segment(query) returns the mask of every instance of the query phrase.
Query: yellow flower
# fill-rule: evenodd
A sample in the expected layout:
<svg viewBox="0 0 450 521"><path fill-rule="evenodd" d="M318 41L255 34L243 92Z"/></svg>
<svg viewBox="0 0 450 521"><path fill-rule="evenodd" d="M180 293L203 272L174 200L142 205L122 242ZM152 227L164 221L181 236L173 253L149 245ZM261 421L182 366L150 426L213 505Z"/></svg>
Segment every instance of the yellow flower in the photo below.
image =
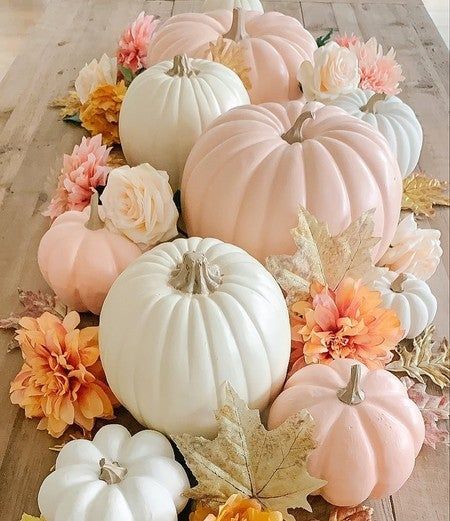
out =
<svg viewBox="0 0 450 521"><path fill-rule="evenodd" d="M126 87L124 81L121 81L115 85L105 84L98 86L89 96L86 102L81 108L80 115L82 126L88 130L93 135L98 134L102 134L104 144L109 145L120 143L119 137L118 126L119 115L122 102L126 92Z"/></svg>
<svg viewBox="0 0 450 521"><path fill-rule="evenodd" d="M248 498L239 494L234 494L219 509L217 515L212 510L200 505L197 508L190 516L190 521L283 521L282 513L273 511L262 511L262 507L257 500Z"/></svg>

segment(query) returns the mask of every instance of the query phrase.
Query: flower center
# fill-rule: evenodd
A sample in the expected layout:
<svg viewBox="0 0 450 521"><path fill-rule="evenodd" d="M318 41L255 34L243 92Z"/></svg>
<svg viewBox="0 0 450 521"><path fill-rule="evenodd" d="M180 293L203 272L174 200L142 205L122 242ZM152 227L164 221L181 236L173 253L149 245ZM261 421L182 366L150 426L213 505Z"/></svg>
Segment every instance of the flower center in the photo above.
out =
<svg viewBox="0 0 450 521"><path fill-rule="evenodd" d="M328 349L332 351L339 351L343 348L347 347L350 341L348 337L332 334L326 339L325 344Z"/></svg>

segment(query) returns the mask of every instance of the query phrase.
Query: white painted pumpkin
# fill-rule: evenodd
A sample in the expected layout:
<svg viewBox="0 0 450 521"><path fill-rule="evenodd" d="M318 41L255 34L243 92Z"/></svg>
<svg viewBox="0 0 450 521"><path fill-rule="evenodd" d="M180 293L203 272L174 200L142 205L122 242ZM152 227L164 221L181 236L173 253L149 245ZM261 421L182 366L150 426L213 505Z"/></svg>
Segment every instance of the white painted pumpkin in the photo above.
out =
<svg viewBox="0 0 450 521"><path fill-rule="evenodd" d="M185 470L174 458L173 450L169 441L161 434L155 431L144 430L132 436L124 426L114 424L105 426L99 430L92 441L83 439L71 441L64 446L58 456L55 469L42 483L38 497L39 508L46 521L177 521L177 512L182 511L187 501L181 494L190 487Z"/></svg>
<svg viewBox="0 0 450 521"><path fill-rule="evenodd" d="M230 69L221 64L206 60L176 56L172 61L164 61L151 67L141 74L133 81L128 89L122 104L119 120L119 131L122 148L128 163L132 166L143 163L150 163L155 169L167 171L173 191L179 189L182 174L187 157L197 138L215 118L234 107L249 103L249 96L240 78Z"/></svg>
<svg viewBox="0 0 450 521"><path fill-rule="evenodd" d="M261 264L240 248L214 239L189 238L161 244L143 255L118 278L107 296L100 318L100 346L101 358L109 384L119 400L142 424L170 434L186 432L210 437L218 433L214 412L220 405L221 387L227 380L252 408L264 409L280 390L285 379L290 351L290 330L288 314L282 292L273 278Z"/></svg>
<svg viewBox="0 0 450 521"><path fill-rule="evenodd" d="M218 9L222 9L233 10L233 8L240 8L244 10L257 11L255 12L264 13L264 9L262 4L260 0L204 0L201 8L201 12L208 12L213 11Z"/></svg>
<svg viewBox="0 0 450 521"><path fill-rule="evenodd" d="M385 98L384 94L374 94L373 91L357 89L350 93L339 97L329 103L345 110L349 113L370 124L379 130L387 140L391 149L396 156L403 177L409 175L417 165L423 142L423 133L422 128L412 108L395 96Z"/></svg>
<svg viewBox="0 0 450 521"><path fill-rule="evenodd" d="M384 307L395 310L399 318L401 325L404 330L404 338L414 338L423 332L426 327L431 324L434 319L437 309L437 300L426 282L417 278L413 275L403 273L399 275L393 271L388 271L374 282L374 287L381 293Z"/></svg>

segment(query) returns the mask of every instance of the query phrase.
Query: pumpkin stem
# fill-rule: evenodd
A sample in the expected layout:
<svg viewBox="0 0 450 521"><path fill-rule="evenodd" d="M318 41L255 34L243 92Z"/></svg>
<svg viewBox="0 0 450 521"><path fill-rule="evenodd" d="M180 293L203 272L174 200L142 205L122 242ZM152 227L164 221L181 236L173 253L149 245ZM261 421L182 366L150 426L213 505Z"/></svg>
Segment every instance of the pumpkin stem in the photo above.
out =
<svg viewBox="0 0 450 521"><path fill-rule="evenodd" d="M248 37L248 34L245 29L245 17L242 9L238 8L234 8L232 15L232 23L229 31L223 34L223 38L229 39L238 42Z"/></svg>
<svg viewBox="0 0 450 521"><path fill-rule="evenodd" d="M213 292L219 287L222 277L218 265L210 265L204 254L190 251L183 254L182 262L176 267L171 276L170 283L174 288L185 293L198 294L206 295Z"/></svg>
<svg viewBox="0 0 450 521"><path fill-rule="evenodd" d="M180 77L187 76L188 78L197 73L199 71L192 69L190 61L186 54L178 55L174 56L173 61L173 67L167 71L166 75L173 76L178 76Z"/></svg>
<svg viewBox="0 0 450 521"><path fill-rule="evenodd" d="M291 128L280 137L289 143L289 144L300 143L303 141L302 128L305 121L310 118L314 119L314 115L309 111L301 113L296 120Z"/></svg>
<svg viewBox="0 0 450 521"><path fill-rule="evenodd" d="M359 108L362 112L371 113L375 113L375 106L377 102L386 100L387 95L384 93L374 93L369 99L366 105L365 105Z"/></svg>
<svg viewBox="0 0 450 521"><path fill-rule="evenodd" d="M365 393L360 387L361 369L361 365L356 364L351 367L351 375L350 380L346 387L339 390L337 393L339 400L348 405L355 405L359 404L364 401L365 397Z"/></svg>
<svg viewBox="0 0 450 521"><path fill-rule="evenodd" d="M397 276L395 280L391 283L390 288L393 292L398 293L402 293L403 291L403 284L407 279L407 275L403 273L402 273Z"/></svg>
<svg viewBox="0 0 450 521"><path fill-rule="evenodd" d="M109 485L116 484L120 483L126 476L128 472L126 468L121 466L118 462L110 462L103 458L99 461L100 470L99 479L103 481Z"/></svg>
<svg viewBox="0 0 450 521"><path fill-rule="evenodd" d="M94 191L91 196L90 203L90 213L88 221L85 223L85 227L90 230L95 231L104 228L104 223L101 219L99 215L98 207L99 199L97 191Z"/></svg>

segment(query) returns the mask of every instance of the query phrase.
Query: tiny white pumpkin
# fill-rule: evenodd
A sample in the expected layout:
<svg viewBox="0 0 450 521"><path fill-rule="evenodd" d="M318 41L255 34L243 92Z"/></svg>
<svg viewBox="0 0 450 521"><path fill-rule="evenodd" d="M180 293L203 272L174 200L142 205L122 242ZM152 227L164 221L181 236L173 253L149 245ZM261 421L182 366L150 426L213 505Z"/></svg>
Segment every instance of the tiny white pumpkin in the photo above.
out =
<svg viewBox="0 0 450 521"><path fill-rule="evenodd" d="M413 275L404 273L400 274L391 271L387 271L382 277L374 282L374 286L381 294L384 306L395 310L401 323L404 333L404 337L409 339L414 338L421 334L427 326L431 324L434 319L437 309L437 300L426 282L417 278Z"/></svg>
<svg viewBox="0 0 450 521"><path fill-rule="evenodd" d="M132 166L147 162L158 170L163 170L168 173L171 186L174 192L179 189L185 162L197 138L215 118L234 107L250 103L248 94L240 78L230 69L221 64L207 60L193 59L178 55L171 61L164 61L151 67L134 79L127 91L121 107L119 122L119 130L122 149L128 163Z"/></svg>
<svg viewBox="0 0 450 521"><path fill-rule="evenodd" d="M232 10L235 8L240 8L244 10L257 11L255 12L264 13L264 9L262 4L260 0L204 0L201 8L201 12L207 12L216 10L221 9Z"/></svg>
<svg viewBox="0 0 450 521"><path fill-rule="evenodd" d="M367 90L356 89L350 93L341 96L336 99L330 101L330 104L340 107L349 113L377 128L387 140L391 149L396 157L403 177L408 176L417 166L423 142L423 133L422 128L412 108L395 96L390 97Z"/></svg>
<svg viewBox="0 0 450 521"><path fill-rule="evenodd" d="M177 515L185 506L187 501L182 494L189 488L189 483L185 470L174 458L174 453L170 443L160 432L145 430L131 436L125 427L115 424L102 427L91 441L83 439L69 441L59 453L54 471L42 483L38 497L39 508L46 521L177 521Z"/></svg>
<svg viewBox="0 0 450 521"><path fill-rule="evenodd" d="M218 432L214 413L220 407L221 387L227 380L251 408L264 409L280 390L285 380L290 351L290 329L287 308L280 288L267 270L244 250L216 239L189 238L161 244L143 255L118 278L109 293L102 309L99 334L101 359L110 386L121 403L144 425L170 434L187 433L212 437Z"/></svg>

